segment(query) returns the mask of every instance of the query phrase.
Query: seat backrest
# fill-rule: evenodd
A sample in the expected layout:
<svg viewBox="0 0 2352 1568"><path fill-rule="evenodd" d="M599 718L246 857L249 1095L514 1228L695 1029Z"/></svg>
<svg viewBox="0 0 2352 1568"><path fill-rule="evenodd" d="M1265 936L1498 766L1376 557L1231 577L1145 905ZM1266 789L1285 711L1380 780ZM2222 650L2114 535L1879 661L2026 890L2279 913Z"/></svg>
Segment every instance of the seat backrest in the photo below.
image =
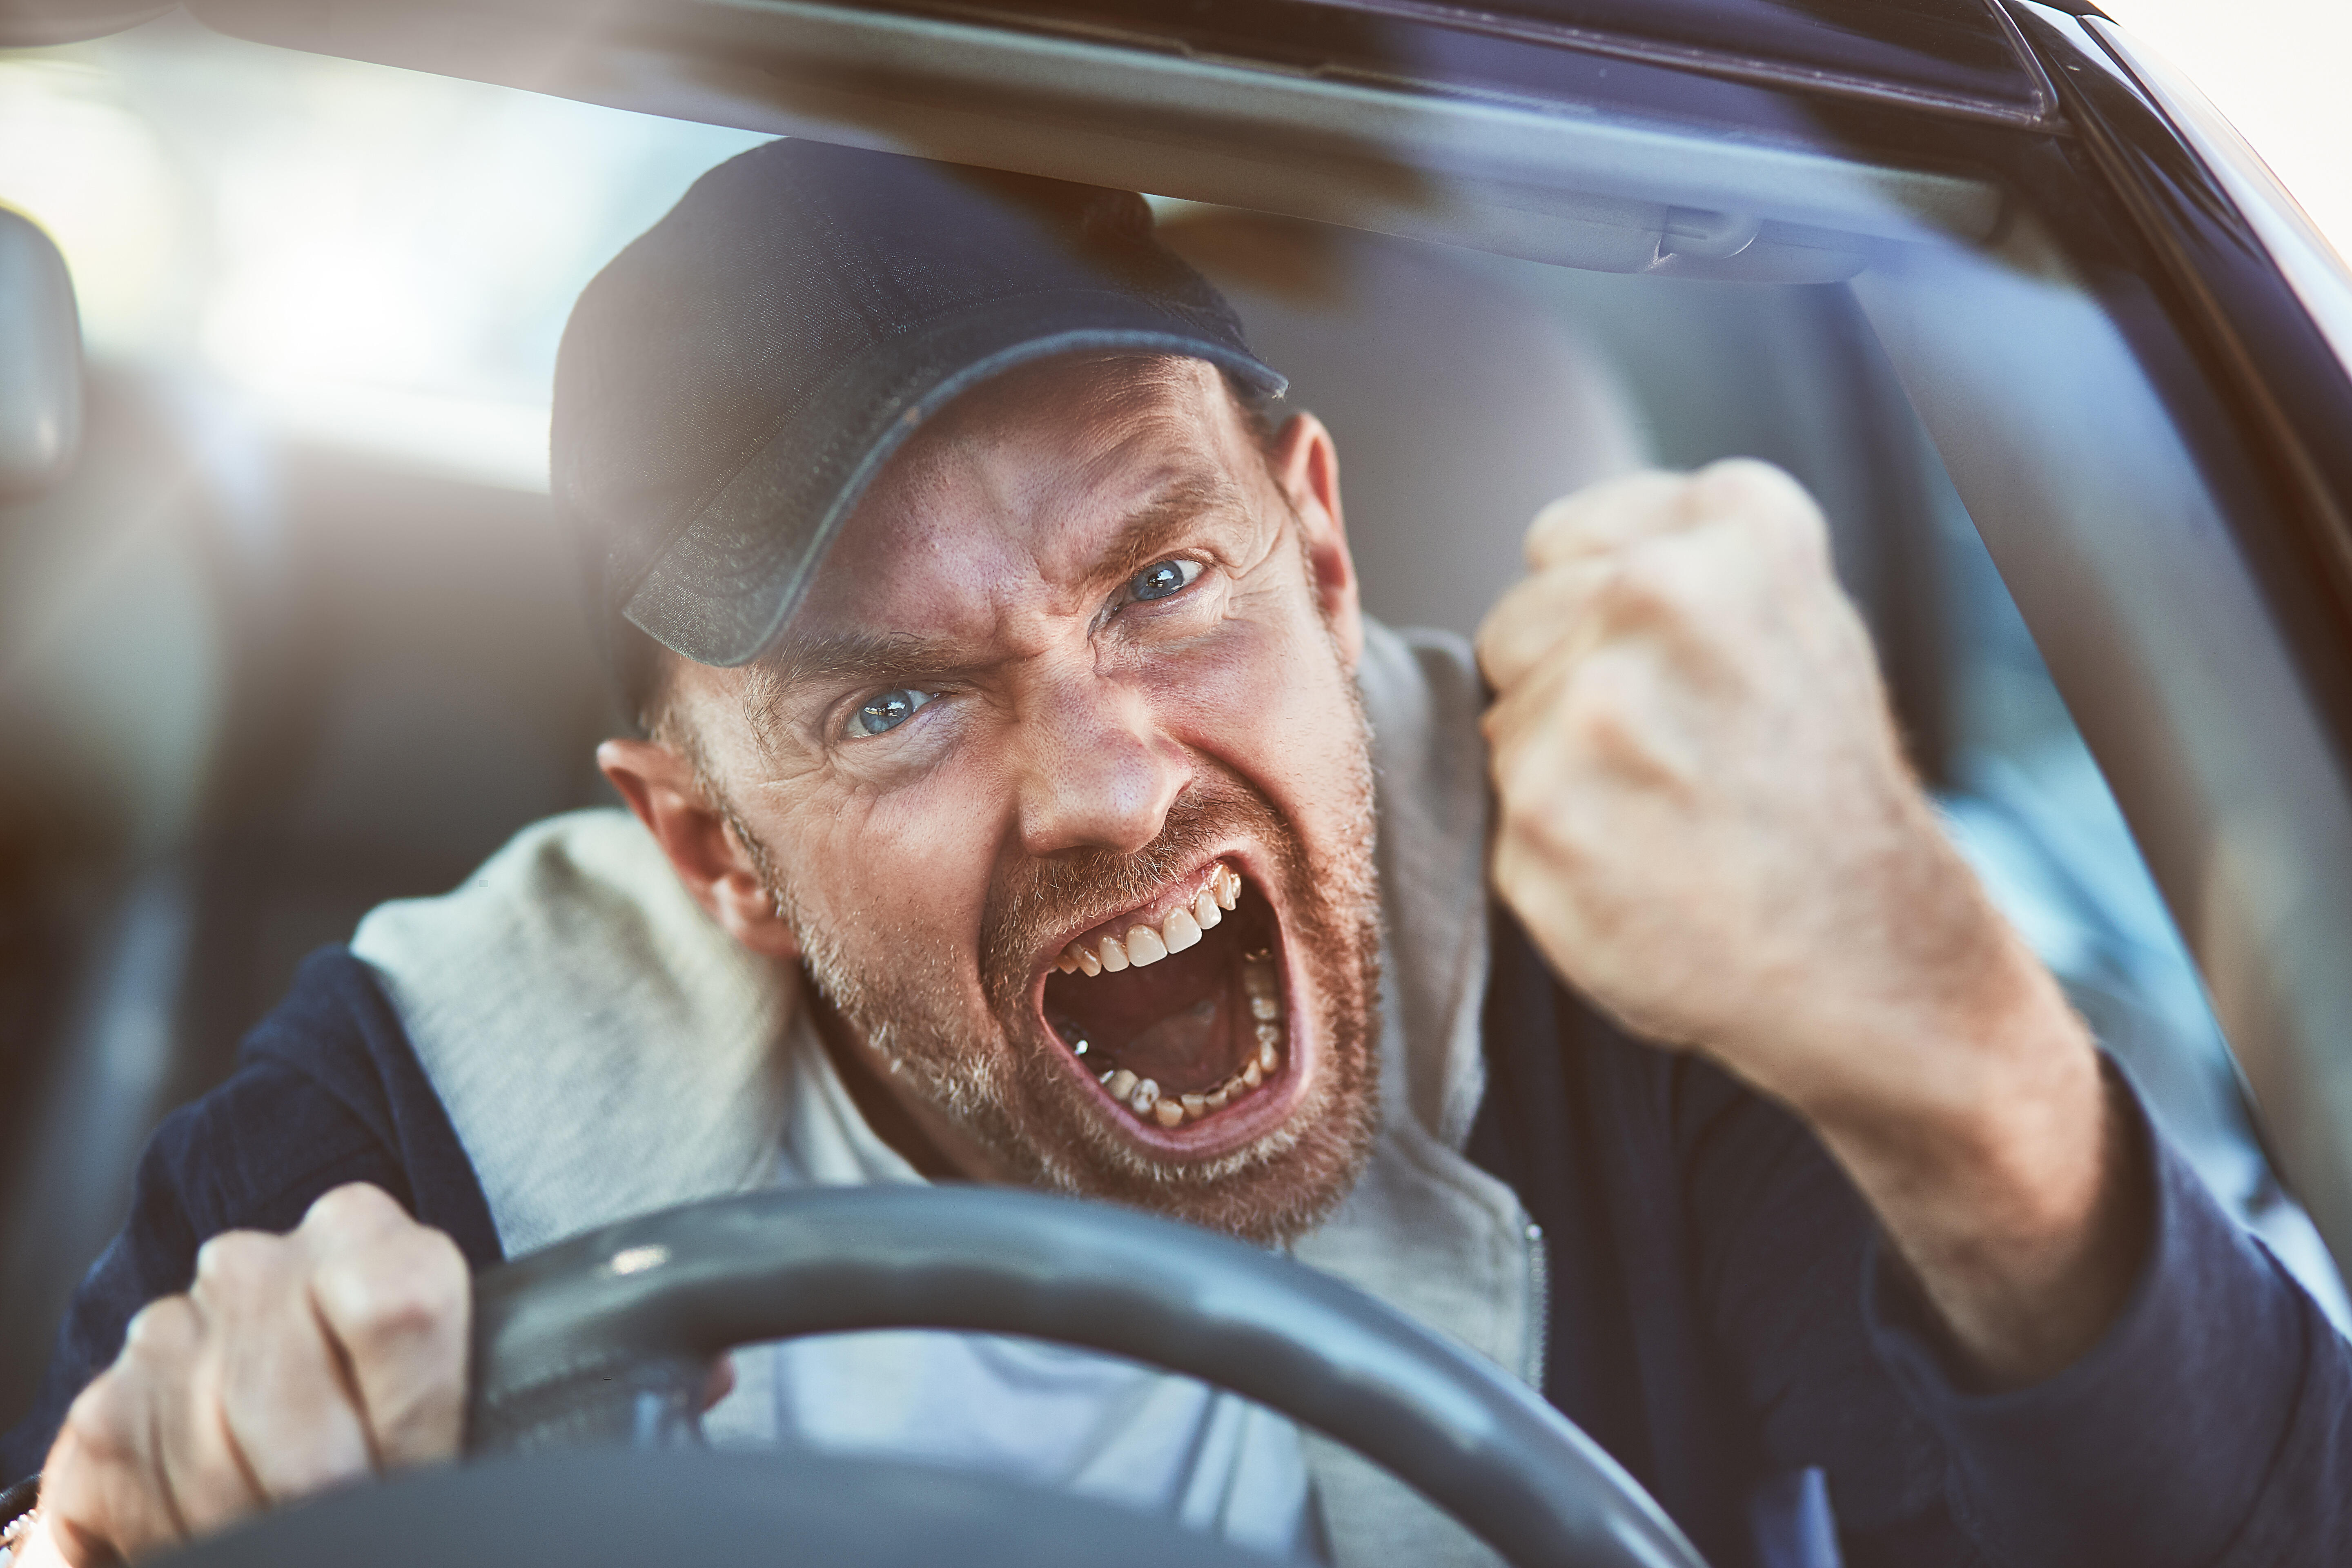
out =
<svg viewBox="0 0 2352 1568"><path fill-rule="evenodd" d="M13 210L0 206L0 503L38 494L52 487L70 468L79 446L82 400L79 322L70 275L58 247L34 222Z"/></svg>
<svg viewBox="0 0 2352 1568"><path fill-rule="evenodd" d="M1611 360L1556 310L1519 291L1466 256L1442 247L1253 214L1179 207L1162 218L1161 235L1227 294L1257 353L1293 382L1286 402L1313 412L1332 430L1340 458L1345 520L1369 611L1389 622L1473 632L1496 596L1522 574L1521 535L1541 505L1594 480L1643 465L1649 456L1639 416Z"/></svg>

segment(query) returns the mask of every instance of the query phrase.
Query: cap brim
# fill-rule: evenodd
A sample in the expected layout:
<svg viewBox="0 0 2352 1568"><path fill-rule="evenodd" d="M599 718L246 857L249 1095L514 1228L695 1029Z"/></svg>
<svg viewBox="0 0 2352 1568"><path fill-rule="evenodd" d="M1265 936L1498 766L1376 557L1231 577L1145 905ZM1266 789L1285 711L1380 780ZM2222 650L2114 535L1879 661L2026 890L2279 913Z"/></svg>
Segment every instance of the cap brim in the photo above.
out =
<svg viewBox="0 0 2352 1568"><path fill-rule="evenodd" d="M1285 390L1285 379L1249 354L1130 296L1088 291L1082 296L1009 301L932 325L893 344L894 353L868 355L811 393L661 552L621 606L625 618L675 652L707 666L735 667L749 663L772 645L803 599L828 549L886 462L923 423L961 394L1017 366L1070 352L1123 352L1200 358L1272 395Z"/></svg>

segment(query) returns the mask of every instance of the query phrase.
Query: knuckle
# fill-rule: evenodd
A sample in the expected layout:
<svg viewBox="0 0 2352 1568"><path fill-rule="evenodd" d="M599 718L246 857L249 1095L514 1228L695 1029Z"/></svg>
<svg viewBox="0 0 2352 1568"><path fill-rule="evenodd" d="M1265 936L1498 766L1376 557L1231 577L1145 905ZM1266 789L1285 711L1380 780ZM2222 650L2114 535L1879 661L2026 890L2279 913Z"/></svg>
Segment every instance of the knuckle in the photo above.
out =
<svg viewBox="0 0 2352 1568"><path fill-rule="evenodd" d="M1687 763L1672 736L1670 723L1661 719L1642 671L1624 665L1602 665L1572 694L1565 721L1578 750L1596 777L1605 780L1612 789L1633 788L1646 796L1663 791L1674 796L1685 793L1691 781Z"/></svg>
<svg viewBox="0 0 2352 1568"><path fill-rule="evenodd" d="M1784 564L1801 564L1809 567L1827 562L1829 541L1825 521L1808 501L1801 505L1759 510L1752 515L1755 532L1776 561Z"/></svg>
<svg viewBox="0 0 2352 1568"><path fill-rule="evenodd" d="M196 1288L209 1294L241 1296L263 1289L281 1269L286 1247L283 1239L251 1231L229 1231L211 1237L197 1250L194 1277Z"/></svg>
<svg viewBox="0 0 2352 1568"><path fill-rule="evenodd" d="M420 1227L369 1249L320 1266L313 1285L339 1329L359 1349L429 1336L452 1324L466 1307L467 1277L462 1258L446 1236Z"/></svg>
<svg viewBox="0 0 2352 1568"><path fill-rule="evenodd" d="M1734 458L1713 465L1700 476L1710 508L1747 519L1769 535L1790 542L1826 542L1826 525L1817 503L1799 480L1780 467L1753 458Z"/></svg>
<svg viewBox="0 0 2352 1568"><path fill-rule="evenodd" d="M1679 561L1667 552L1654 546L1633 550L1620 561L1599 592L1604 602L1620 612L1652 613L1678 610L1685 590Z"/></svg>
<svg viewBox="0 0 2352 1568"><path fill-rule="evenodd" d="M1569 691L1563 704L1563 718L1573 731L1585 738L1622 732L1633 723L1635 704L1631 681L1620 662L1597 658L1580 673L1580 678Z"/></svg>
<svg viewBox="0 0 2352 1568"><path fill-rule="evenodd" d="M305 1214L299 1228L309 1234L351 1235L390 1225L408 1223L406 1213L387 1193L371 1184L354 1183L334 1188L314 1201Z"/></svg>
<svg viewBox="0 0 2352 1568"><path fill-rule="evenodd" d="M1549 858L1569 854L1576 848L1571 825L1574 814L1563 809L1560 771L1545 758L1522 758L1500 782L1496 797L1503 838Z"/></svg>
<svg viewBox="0 0 2352 1568"><path fill-rule="evenodd" d="M185 1357L200 1339L201 1328L195 1310L186 1296L173 1296L154 1300L140 1310L126 1325L122 1360L146 1363L171 1363Z"/></svg>
<svg viewBox="0 0 2352 1568"><path fill-rule="evenodd" d="M1801 485L1780 467L1754 458L1728 458L1710 464L1696 477L1696 481L1711 498L1722 503L1774 506L1805 496Z"/></svg>
<svg viewBox="0 0 2352 1568"><path fill-rule="evenodd" d="M1564 527L1574 513L1576 497L1570 496L1555 499L1537 510L1523 537L1531 542L1544 538Z"/></svg>
<svg viewBox="0 0 2352 1568"><path fill-rule="evenodd" d="M1515 668L1519 659L1517 651L1525 637L1524 624L1526 617L1516 589L1502 599L1479 626L1474 646L1478 661L1490 679Z"/></svg>
<svg viewBox="0 0 2352 1568"><path fill-rule="evenodd" d="M141 1424L138 1417L142 1402L132 1380L111 1369L94 1379L70 1405L62 1426L63 1434L79 1452L97 1464L111 1464L135 1454Z"/></svg>
<svg viewBox="0 0 2352 1568"><path fill-rule="evenodd" d="M1494 873L1496 891L1518 908L1540 893L1550 897L1562 885L1576 885L1590 875L1591 853L1572 826L1557 812L1527 809L1514 817L1497 844Z"/></svg>

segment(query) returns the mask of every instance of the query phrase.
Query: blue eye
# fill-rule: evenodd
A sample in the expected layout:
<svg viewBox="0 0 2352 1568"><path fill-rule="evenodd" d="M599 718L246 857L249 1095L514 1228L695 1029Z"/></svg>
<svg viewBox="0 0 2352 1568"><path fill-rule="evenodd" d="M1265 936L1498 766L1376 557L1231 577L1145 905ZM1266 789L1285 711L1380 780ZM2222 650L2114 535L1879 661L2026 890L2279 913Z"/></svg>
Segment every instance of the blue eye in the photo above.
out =
<svg viewBox="0 0 2352 1568"><path fill-rule="evenodd" d="M1129 586L1132 596L1139 601L1150 601L1170 597L1195 581L1202 569L1200 563L1187 560L1172 559L1149 566L1130 579Z"/></svg>
<svg viewBox="0 0 2352 1568"><path fill-rule="evenodd" d="M866 735L877 735L896 728L935 697L937 693L901 689L876 695L862 705L852 718L852 727L856 732Z"/></svg>

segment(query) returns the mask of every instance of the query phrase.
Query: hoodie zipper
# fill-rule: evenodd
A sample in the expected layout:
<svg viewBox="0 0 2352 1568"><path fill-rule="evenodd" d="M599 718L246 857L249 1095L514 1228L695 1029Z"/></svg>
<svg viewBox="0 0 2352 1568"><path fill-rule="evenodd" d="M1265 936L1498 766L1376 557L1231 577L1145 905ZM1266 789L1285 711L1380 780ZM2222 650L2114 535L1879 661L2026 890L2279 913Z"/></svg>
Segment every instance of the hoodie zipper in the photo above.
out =
<svg viewBox="0 0 2352 1568"><path fill-rule="evenodd" d="M1550 1282L1548 1241L1540 1226L1531 1220L1527 1223L1524 1233L1528 1247L1528 1292L1530 1319L1528 1381L1539 1396L1544 1392L1549 1350Z"/></svg>

